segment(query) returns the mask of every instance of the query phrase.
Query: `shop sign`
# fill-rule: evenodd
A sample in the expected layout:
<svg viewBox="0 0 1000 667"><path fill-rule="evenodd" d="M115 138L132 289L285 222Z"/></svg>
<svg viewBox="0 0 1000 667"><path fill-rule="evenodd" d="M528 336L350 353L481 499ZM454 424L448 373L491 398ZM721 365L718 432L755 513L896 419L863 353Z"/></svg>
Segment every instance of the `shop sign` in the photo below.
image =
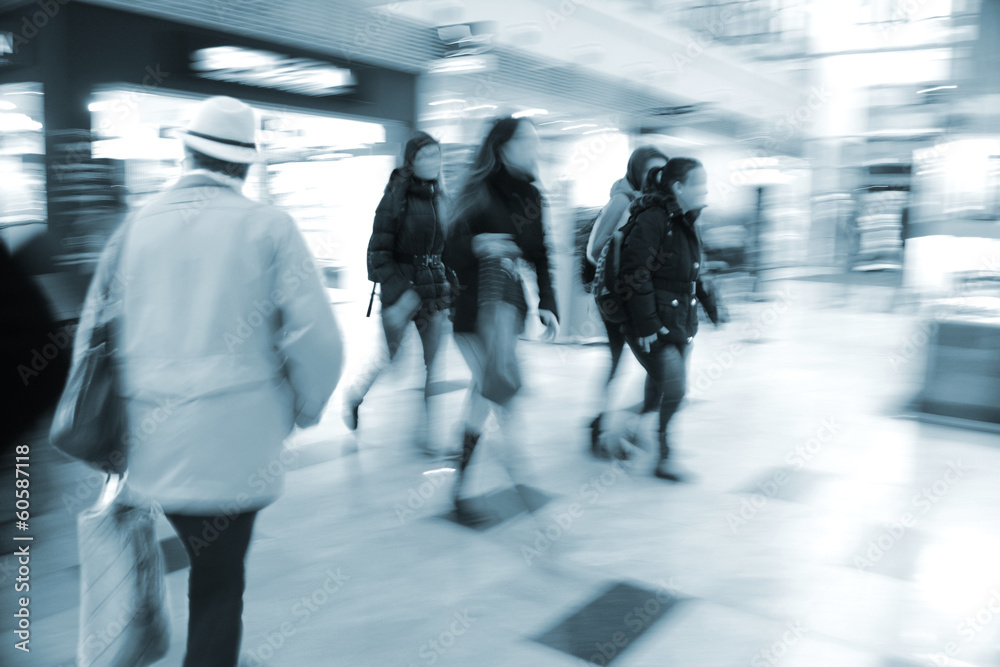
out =
<svg viewBox="0 0 1000 667"><path fill-rule="evenodd" d="M338 67L326 62L305 58L298 58L263 50L231 46L220 46L196 50L191 55L191 66L197 76L205 78L313 96L341 95L351 91L355 83L355 77L351 70Z"/></svg>

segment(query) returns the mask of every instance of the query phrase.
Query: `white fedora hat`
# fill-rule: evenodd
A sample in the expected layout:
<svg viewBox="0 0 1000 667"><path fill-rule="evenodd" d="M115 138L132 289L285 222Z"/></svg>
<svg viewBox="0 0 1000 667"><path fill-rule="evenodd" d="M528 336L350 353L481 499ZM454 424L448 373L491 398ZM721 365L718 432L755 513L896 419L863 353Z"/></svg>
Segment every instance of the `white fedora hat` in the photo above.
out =
<svg viewBox="0 0 1000 667"><path fill-rule="evenodd" d="M223 161L246 164L253 163L258 157L256 138L257 121L253 110L246 104L234 98L223 96L216 96L208 99L201 103L195 116L181 135L184 145L194 150Z"/></svg>

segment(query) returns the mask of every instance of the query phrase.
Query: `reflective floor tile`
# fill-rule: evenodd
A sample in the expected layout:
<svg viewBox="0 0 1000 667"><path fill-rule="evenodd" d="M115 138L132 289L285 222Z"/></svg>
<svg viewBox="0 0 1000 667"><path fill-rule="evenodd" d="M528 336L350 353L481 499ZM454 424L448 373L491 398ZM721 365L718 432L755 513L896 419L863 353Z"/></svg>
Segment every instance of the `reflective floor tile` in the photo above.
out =
<svg viewBox="0 0 1000 667"><path fill-rule="evenodd" d="M676 609L682 600L675 598L667 591L657 591L638 587L623 582L612 585L596 598L573 613L557 625L533 640L596 665L608 665L622 656L639 637Z"/></svg>

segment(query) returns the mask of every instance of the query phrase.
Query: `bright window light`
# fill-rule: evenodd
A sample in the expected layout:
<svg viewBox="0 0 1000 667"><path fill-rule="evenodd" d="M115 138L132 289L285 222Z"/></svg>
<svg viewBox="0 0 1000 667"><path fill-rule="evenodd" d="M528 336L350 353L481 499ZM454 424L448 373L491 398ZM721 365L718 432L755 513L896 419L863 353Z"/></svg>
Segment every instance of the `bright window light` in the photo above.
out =
<svg viewBox="0 0 1000 667"><path fill-rule="evenodd" d="M530 117L540 115L547 115L548 111L544 109L529 109L521 111L512 114L512 118L519 118Z"/></svg>

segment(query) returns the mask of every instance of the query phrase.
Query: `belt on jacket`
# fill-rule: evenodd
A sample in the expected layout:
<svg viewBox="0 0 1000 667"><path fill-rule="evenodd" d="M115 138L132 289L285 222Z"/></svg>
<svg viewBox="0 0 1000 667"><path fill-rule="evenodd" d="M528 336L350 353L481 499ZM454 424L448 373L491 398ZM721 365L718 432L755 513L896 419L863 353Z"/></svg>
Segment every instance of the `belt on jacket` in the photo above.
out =
<svg viewBox="0 0 1000 667"><path fill-rule="evenodd" d="M652 282L655 289L656 288L671 292L680 293L688 293L695 296L697 288L697 282L662 280L654 278Z"/></svg>
<svg viewBox="0 0 1000 667"><path fill-rule="evenodd" d="M394 259L396 263L405 264L409 264L417 266L437 266L442 264L442 255L438 254L413 255L394 253Z"/></svg>

